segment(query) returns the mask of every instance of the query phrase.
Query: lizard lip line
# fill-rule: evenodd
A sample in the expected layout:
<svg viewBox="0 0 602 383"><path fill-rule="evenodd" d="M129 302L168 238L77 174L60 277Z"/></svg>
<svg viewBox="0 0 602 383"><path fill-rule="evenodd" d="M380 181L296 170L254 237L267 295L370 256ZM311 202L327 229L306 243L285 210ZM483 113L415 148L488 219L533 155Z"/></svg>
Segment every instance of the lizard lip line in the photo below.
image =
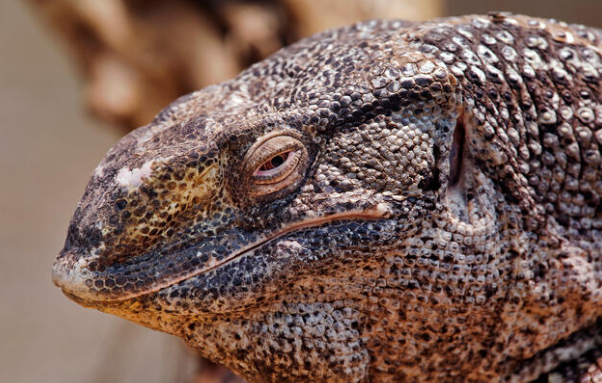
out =
<svg viewBox="0 0 602 383"><path fill-rule="evenodd" d="M154 293L193 277L209 272L246 255L256 249L289 233L308 228L320 226L324 224L338 221L355 220L363 221L385 219L390 216L390 211L385 204L379 204L371 208L360 211L351 211L306 219L276 232L235 252L221 261L217 262L207 262L205 266L174 278L151 284L145 288L113 298L98 293L85 286L86 275L80 277L74 269L85 274L89 272L84 265L77 265L68 270L56 264L53 270L53 283L61 288L66 295L72 299L76 298L78 302L84 301L97 302L119 302L149 294Z"/></svg>

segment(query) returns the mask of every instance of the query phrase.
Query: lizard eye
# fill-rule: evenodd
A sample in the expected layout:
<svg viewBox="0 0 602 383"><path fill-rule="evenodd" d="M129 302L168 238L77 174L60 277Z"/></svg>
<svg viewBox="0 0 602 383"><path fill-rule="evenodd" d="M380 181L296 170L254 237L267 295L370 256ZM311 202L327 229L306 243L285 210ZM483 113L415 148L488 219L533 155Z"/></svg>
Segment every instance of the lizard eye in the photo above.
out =
<svg viewBox="0 0 602 383"><path fill-rule="evenodd" d="M300 140L289 135L279 134L270 134L259 139L248 151L244 161L243 168L249 182L249 188L251 196L261 196L285 189L294 188L304 176L308 161L307 150Z"/></svg>
<svg viewBox="0 0 602 383"><path fill-rule="evenodd" d="M255 182L261 184L277 182L290 174L290 172L294 170L299 160L299 156L297 152L298 151L291 150L277 154L261 165L254 173L253 178Z"/></svg>
<svg viewBox="0 0 602 383"><path fill-rule="evenodd" d="M279 167L287 161L289 157L289 155L294 154L294 151L289 151L287 152L281 153L273 157L268 161L263 164L256 172L256 174L260 172L267 172L271 170L275 169Z"/></svg>

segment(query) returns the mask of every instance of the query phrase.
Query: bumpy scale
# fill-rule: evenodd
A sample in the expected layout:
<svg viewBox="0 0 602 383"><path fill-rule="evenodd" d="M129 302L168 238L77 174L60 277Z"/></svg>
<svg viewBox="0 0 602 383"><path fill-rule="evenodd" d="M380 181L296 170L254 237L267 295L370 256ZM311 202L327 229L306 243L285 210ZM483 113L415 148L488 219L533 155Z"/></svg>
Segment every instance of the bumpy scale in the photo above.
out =
<svg viewBox="0 0 602 383"><path fill-rule="evenodd" d="M228 81L179 98L150 124L127 135L110 150L93 175L71 222L65 246L54 266L53 280L74 301L180 337L203 355L234 370L251 382L524 382L539 379L600 379L602 363L602 32L591 28L509 14L437 19L429 22L372 21L321 33L286 48Z"/></svg>

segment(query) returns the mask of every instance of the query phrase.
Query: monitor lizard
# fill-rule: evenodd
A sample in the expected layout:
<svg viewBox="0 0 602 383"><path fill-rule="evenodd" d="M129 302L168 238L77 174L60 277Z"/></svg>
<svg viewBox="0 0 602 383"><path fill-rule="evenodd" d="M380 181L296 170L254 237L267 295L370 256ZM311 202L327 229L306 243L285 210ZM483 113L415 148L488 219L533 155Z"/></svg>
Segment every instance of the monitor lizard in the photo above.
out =
<svg viewBox="0 0 602 383"><path fill-rule="evenodd" d="M593 28L511 14L493 13L420 22L370 21L321 33L285 48L232 79L182 97L161 112L152 123L132 132L112 147L93 174L68 229L67 240L54 265L53 282L76 302L182 338L202 355L237 372L250 382L443 382L602 381L602 32Z"/></svg>

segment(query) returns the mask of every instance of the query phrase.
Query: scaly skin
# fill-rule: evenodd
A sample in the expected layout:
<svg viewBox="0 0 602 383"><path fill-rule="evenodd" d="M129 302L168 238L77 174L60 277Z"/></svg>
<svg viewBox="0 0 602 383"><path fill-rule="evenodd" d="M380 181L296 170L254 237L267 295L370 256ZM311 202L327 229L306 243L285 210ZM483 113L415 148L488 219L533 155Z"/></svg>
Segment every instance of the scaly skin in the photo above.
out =
<svg viewBox="0 0 602 383"><path fill-rule="evenodd" d="M597 379L602 341L602 95L601 32L595 29L515 15L495 14L442 19L421 23L375 21L321 33L286 48L230 80L176 100L149 125L132 132L113 147L95 171L69 228L67 241L54 266L54 281L74 301L180 337L206 357L230 368L252 382L476 382L552 380L562 376Z"/></svg>

